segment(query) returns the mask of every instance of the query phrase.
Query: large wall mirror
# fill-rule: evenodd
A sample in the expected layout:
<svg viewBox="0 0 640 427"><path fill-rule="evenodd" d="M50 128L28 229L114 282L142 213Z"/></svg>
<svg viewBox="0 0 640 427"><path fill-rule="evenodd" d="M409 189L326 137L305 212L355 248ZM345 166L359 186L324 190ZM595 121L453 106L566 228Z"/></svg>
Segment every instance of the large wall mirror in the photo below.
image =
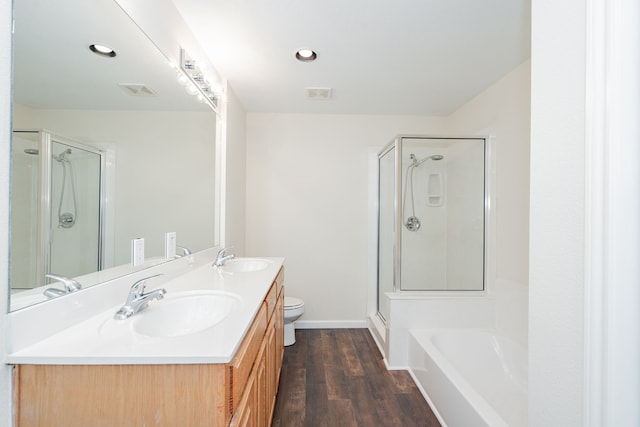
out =
<svg viewBox="0 0 640 427"><path fill-rule="evenodd" d="M217 227L215 179L217 116L211 107L187 92L166 58L114 0L14 0L13 120L11 193L10 311L61 296L61 277L73 278L84 288L172 259L165 255L165 232L176 232L176 244L194 253L217 244ZM131 241L137 238L145 238L145 262L134 267L131 262ZM108 45L116 55L100 55L89 49L92 44Z"/></svg>

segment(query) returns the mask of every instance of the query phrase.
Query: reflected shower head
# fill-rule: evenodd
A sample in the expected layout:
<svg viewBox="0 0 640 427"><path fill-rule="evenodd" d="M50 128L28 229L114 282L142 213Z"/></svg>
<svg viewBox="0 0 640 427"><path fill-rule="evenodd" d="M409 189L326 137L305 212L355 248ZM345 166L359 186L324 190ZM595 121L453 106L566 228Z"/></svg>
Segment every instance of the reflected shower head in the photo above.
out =
<svg viewBox="0 0 640 427"><path fill-rule="evenodd" d="M411 158L413 161L413 166L418 166L427 161L427 160L438 161L444 159L444 156L439 154L431 155L433 156L426 157L418 161L413 154L411 154Z"/></svg>
<svg viewBox="0 0 640 427"><path fill-rule="evenodd" d="M52 156L56 161L61 162L69 162L69 159L67 159L67 156L73 153L71 149L66 149L57 156L55 155Z"/></svg>

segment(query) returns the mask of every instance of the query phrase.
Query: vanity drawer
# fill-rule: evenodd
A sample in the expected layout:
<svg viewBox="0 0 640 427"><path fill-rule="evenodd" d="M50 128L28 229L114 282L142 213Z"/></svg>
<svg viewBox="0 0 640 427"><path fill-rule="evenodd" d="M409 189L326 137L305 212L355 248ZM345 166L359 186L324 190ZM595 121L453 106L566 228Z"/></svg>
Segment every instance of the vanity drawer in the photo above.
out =
<svg viewBox="0 0 640 427"><path fill-rule="evenodd" d="M229 365L231 389L230 402L229 408L232 415L235 412L240 400L260 348L267 326L267 308L265 303L263 303L251 326L239 348L235 356Z"/></svg>
<svg viewBox="0 0 640 427"><path fill-rule="evenodd" d="M275 281L277 289L276 296L278 296L282 290L284 285L284 267L281 267L277 276L276 277Z"/></svg>
<svg viewBox="0 0 640 427"><path fill-rule="evenodd" d="M270 320L274 312L277 301L277 286L275 282L274 282L271 287L265 299L265 301L267 305L267 319Z"/></svg>
<svg viewBox="0 0 640 427"><path fill-rule="evenodd" d="M284 270L285 269L281 268L272 285L265 299L267 306L267 318L269 322L274 312L277 302L277 300L283 288L284 276Z"/></svg>

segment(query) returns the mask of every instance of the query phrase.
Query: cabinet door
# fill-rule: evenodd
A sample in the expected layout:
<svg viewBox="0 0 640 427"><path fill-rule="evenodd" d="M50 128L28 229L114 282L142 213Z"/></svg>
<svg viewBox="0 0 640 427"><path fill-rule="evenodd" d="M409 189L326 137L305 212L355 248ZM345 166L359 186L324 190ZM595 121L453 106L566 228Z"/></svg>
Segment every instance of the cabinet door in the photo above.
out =
<svg viewBox="0 0 640 427"><path fill-rule="evenodd" d="M246 390L235 414L230 424L231 427L253 427L258 425L258 395L257 384L255 375L250 375L247 381Z"/></svg>
<svg viewBox="0 0 640 427"><path fill-rule="evenodd" d="M281 291L276 305L275 314L275 337L276 357L275 355L276 373L275 386L277 394L277 391L284 353L284 291Z"/></svg>
<svg viewBox="0 0 640 427"><path fill-rule="evenodd" d="M267 388L266 392L267 414L269 420L271 420L275 403L278 382L276 376L277 372L276 361L277 351L276 344L276 330L277 316L274 316L269 326L265 337L266 349L266 358Z"/></svg>
<svg viewBox="0 0 640 427"><path fill-rule="evenodd" d="M266 304L263 303L249 331L245 337L240 347L229 366L231 381L231 397L230 414L235 413L242 396L246 387L246 382L251 373L258 356L260 349L263 344L264 336L267 325L266 310Z"/></svg>
<svg viewBox="0 0 640 427"><path fill-rule="evenodd" d="M265 343L266 345L266 340L265 340L262 347L256 362L255 373L257 397L257 421L256 426L261 427L267 427L270 425L270 421L267 417L269 413L267 399L267 378L266 365L267 353Z"/></svg>

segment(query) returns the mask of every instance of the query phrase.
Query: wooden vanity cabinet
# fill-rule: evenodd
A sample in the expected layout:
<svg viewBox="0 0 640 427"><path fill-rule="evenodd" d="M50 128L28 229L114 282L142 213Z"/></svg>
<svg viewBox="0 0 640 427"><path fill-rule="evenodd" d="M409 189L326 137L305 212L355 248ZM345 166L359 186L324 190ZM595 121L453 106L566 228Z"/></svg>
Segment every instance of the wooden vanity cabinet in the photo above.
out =
<svg viewBox="0 0 640 427"><path fill-rule="evenodd" d="M21 427L40 426L44 427L131 426L206 427L231 426L263 427L271 424L284 351L283 272L282 268L270 289L232 361L227 364L120 365L16 365L14 371L14 425Z"/></svg>
<svg viewBox="0 0 640 427"><path fill-rule="evenodd" d="M281 270L265 300L266 313L268 321L266 330L260 340L260 345L251 374L247 378L245 383L239 385L238 389L244 391L236 406L232 400L231 409L233 416L230 426L261 427L270 425L273 415L284 351L283 341L284 337L284 306L283 271ZM251 346L248 341L256 342L258 337L247 334L243 345ZM231 364L231 378L234 379L235 357Z"/></svg>

